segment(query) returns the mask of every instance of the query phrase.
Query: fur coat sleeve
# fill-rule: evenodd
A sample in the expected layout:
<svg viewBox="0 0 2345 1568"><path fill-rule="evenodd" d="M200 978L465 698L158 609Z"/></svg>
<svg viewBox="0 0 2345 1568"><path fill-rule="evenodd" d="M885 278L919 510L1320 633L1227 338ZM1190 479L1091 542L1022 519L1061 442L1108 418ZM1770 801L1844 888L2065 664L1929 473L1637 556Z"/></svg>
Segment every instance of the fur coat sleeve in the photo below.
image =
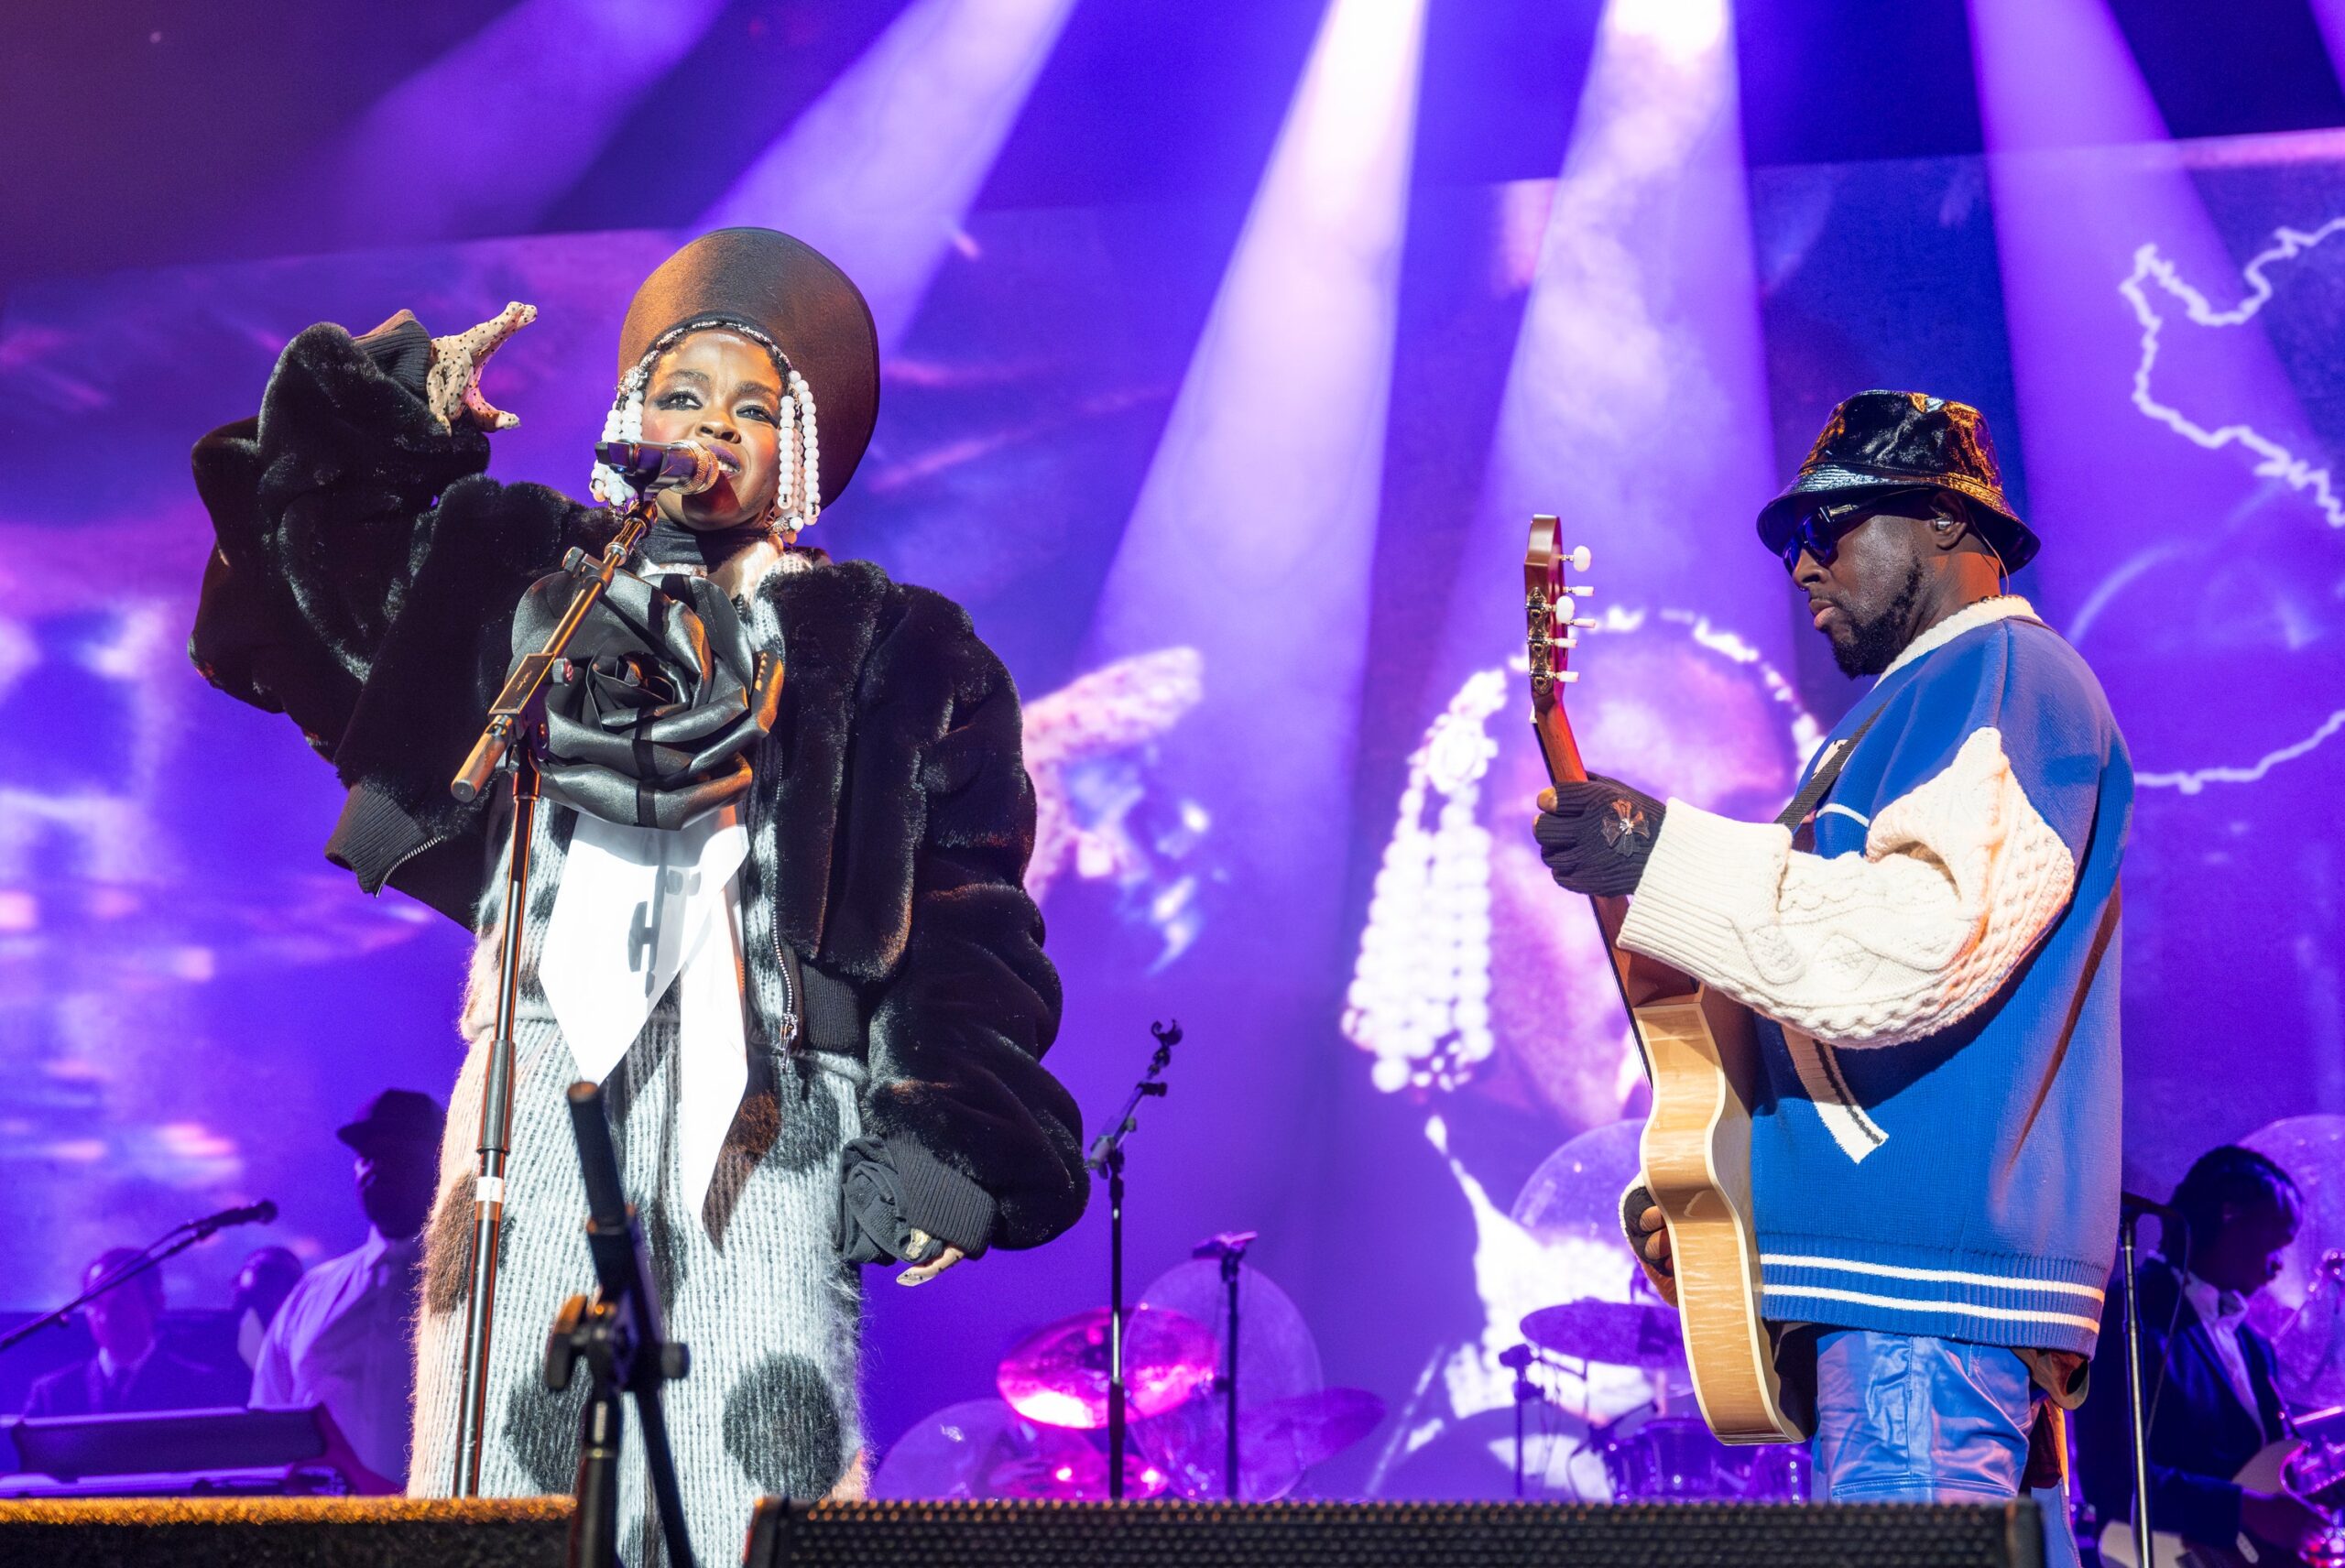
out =
<svg viewBox="0 0 2345 1568"><path fill-rule="evenodd" d="M413 384L384 368L396 363L380 331L359 339L321 323L289 343L267 386L259 417L221 428L195 447L195 480L216 528L190 652L204 677L234 697L294 719L351 793L328 856L356 873L370 894L387 883L469 924L481 886L485 806L458 804L445 788L476 736L508 662L508 626L520 593L589 528L587 509L540 485L502 485L484 476L488 441L478 430L441 427Z"/></svg>
<svg viewBox="0 0 2345 1568"><path fill-rule="evenodd" d="M1074 1225L1088 1198L1077 1107L1041 1061L1057 1033L1062 1000L1058 975L1042 950L1043 922L1021 884L1034 833L1036 801L1022 759L1022 722L1014 682L956 604L933 592L893 583L869 562L849 561L764 580L751 618L785 628L790 660L780 723L753 786L752 818L771 824L776 937L806 959L812 1001L833 981L851 989L872 1078L864 1107L864 1138L850 1153L850 1190L865 1160L885 1168L889 1203L903 1221L974 1254L987 1246L1035 1247Z"/></svg>
<svg viewBox="0 0 2345 1568"><path fill-rule="evenodd" d="M1040 1063L1056 1034L1063 1005L1058 975L1042 949L1043 920L1021 884L1034 833L1036 800L1022 761L1020 705L1007 670L968 633L946 724L921 766L923 820L912 861L904 957L879 990L869 1033L872 1083L865 1112L866 1132L887 1144L900 1178L900 1208L908 1221L974 1252L987 1243L1030 1247L1061 1233L1080 1216L1088 1193L1078 1110L1072 1097ZM958 607L928 594L907 622L945 618L966 626Z"/></svg>

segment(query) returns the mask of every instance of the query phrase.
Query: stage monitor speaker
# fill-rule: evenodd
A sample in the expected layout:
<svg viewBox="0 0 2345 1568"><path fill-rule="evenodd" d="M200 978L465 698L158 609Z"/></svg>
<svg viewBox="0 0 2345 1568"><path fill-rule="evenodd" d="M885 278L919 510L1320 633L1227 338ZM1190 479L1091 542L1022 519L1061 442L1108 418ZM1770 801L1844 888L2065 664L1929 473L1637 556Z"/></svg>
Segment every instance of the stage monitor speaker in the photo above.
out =
<svg viewBox="0 0 2345 1568"><path fill-rule="evenodd" d="M1190 1503L888 1502L793 1504L769 1499L756 1509L746 1568L897 1568L916 1563L966 1568L1653 1568L1657 1564L1757 1568L1827 1564L1883 1568L2043 1568L2043 1541L2035 1503L1956 1505L1345 1503L1194 1504Z"/></svg>
<svg viewBox="0 0 2345 1568"><path fill-rule="evenodd" d="M562 1568L573 1501L557 1497L521 1499L428 1500L398 1497L91 1499L0 1502L0 1568ZM711 1552L712 1568L730 1563L730 1552Z"/></svg>

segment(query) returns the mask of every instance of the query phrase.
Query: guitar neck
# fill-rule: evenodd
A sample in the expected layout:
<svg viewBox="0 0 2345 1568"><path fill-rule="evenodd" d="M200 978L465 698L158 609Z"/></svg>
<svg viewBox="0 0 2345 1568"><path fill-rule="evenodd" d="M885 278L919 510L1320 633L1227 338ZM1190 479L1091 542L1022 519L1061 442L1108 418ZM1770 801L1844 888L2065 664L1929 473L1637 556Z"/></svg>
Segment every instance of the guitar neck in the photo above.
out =
<svg viewBox="0 0 2345 1568"><path fill-rule="evenodd" d="M1534 711L1534 730L1551 783L1557 785L1584 781L1589 777L1561 702L1548 702ZM1592 897L1590 901L1608 948L1615 949L1616 963L1620 956L1617 952L1618 936L1627 915L1627 901L1622 898Z"/></svg>

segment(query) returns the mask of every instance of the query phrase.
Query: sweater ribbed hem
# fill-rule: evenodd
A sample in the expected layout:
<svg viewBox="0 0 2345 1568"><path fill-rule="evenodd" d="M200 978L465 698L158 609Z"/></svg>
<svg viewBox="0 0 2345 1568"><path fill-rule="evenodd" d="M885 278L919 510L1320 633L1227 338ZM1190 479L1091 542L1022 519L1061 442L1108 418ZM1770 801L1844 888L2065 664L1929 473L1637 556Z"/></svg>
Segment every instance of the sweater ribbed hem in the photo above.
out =
<svg viewBox="0 0 2345 1568"><path fill-rule="evenodd" d="M1729 912L1764 895L1779 882L1791 843L1790 831L1775 824L1736 822L1672 798L1620 934L1620 945L1662 961L1706 981L1750 969L1751 957Z"/></svg>
<svg viewBox="0 0 2345 1568"><path fill-rule="evenodd" d="M2106 1263L2006 1255L1954 1252L1902 1243L1773 1232L1762 1227L1760 1238L1764 1316L1772 1320L1933 1336L2018 1348L2091 1352L2097 1339L2108 1273Z"/></svg>
<svg viewBox="0 0 2345 1568"><path fill-rule="evenodd" d="M350 790L342 813L324 850L327 860L355 874L365 892L377 895L393 870L431 844L431 834L398 806L363 783Z"/></svg>
<svg viewBox="0 0 2345 1568"><path fill-rule="evenodd" d="M899 1137L887 1139L887 1151L898 1179L898 1212L901 1220L975 1257L982 1254L990 1241L997 1210L996 1200L973 1180L939 1160L925 1146L912 1138Z"/></svg>

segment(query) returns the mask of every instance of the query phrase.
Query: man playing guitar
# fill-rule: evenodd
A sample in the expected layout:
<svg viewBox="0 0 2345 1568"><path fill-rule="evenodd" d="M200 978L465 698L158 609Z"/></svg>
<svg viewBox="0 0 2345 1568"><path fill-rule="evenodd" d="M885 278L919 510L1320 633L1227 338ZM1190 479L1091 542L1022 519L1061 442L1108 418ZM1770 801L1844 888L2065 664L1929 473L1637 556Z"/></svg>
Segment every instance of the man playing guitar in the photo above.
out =
<svg viewBox="0 0 2345 1568"><path fill-rule="evenodd" d="M1816 753L1792 808L1775 823L1740 822L1600 777L1543 794L1536 836L1558 883L1591 897L1635 895L1617 940L1752 1009L1762 1059L1749 1149L1764 1318L1815 1351L1816 1489L1835 1500L1989 1500L2042 1486L2052 1561L2076 1561L2057 1490L2061 1407L2075 1403L2098 1332L2116 1232L2120 1172L2117 876L2132 800L2131 763L2100 688L2078 654L2001 584L2039 546L2006 500L1984 422L1975 408L1918 394L1871 390L1841 403L1791 485L1759 516L1761 540L1785 566L1847 675L1878 678ZM1633 1245L1666 1290L1671 1254L1660 1211L1633 1192L1623 1210Z"/></svg>
<svg viewBox="0 0 2345 1568"><path fill-rule="evenodd" d="M2324 1554L2331 1524L2319 1511L2279 1485L2253 1485L2247 1473L2256 1455L2291 1435L2285 1410L2275 1388L2274 1348L2246 1322L2248 1303L2281 1269L2281 1254L2297 1235L2305 1205L2293 1179L2271 1159L2244 1148L2226 1145L2199 1157L2173 1192L2162 1254L2145 1257L2139 1266L2153 1523L2160 1537L2177 1536L2209 1563L2245 1562L2234 1550L2242 1534L2281 1550L2282 1558L2302 1560ZM2106 1545L2130 1557L2134 1475L2125 1377L2121 1295L2112 1292L2093 1378L2103 1392L2079 1413L2078 1447L2082 1491L2103 1525Z"/></svg>

